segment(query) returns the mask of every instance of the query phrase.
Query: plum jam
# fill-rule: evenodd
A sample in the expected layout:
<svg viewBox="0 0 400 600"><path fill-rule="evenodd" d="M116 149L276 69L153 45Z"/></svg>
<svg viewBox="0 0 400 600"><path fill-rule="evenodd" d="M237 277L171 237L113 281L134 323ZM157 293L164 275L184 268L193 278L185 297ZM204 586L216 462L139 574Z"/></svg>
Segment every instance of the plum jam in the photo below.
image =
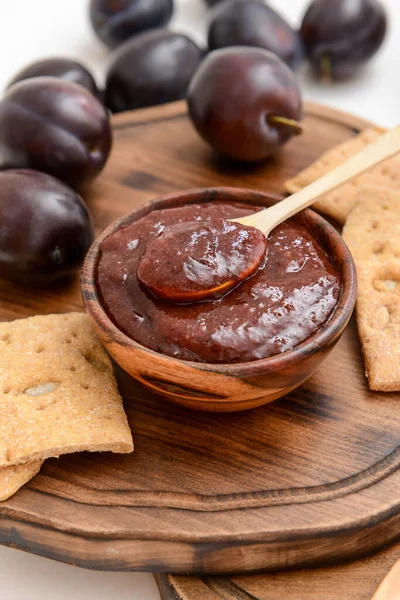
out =
<svg viewBox="0 0 400 600"><path fill-rule="evenodd" d="M142 285L137 274L140 259L151 242L171 227L181 223L219 219L239 218L263 208L241 203L207 202L154 211L109 235L101 244L97 272L97 285L102 305L115 325L133 340L151 349L179 359L211 363L234 363L251 361L268 357L290 350L317 332L334 312L341 293L341 279L328 254L299 219L290 219L274 229L268 237L268 249L265 260L256 273L220 298L210 298L206 301L181 304L174 303L158 298Z"/></svg>

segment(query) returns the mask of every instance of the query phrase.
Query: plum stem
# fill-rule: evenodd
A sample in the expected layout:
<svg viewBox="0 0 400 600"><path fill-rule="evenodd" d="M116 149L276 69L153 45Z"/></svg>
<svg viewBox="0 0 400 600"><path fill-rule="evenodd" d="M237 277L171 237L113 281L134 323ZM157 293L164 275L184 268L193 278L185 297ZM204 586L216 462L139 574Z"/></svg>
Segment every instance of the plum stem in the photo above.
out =
<svg viewBox="0 0 400 600"><path fill-rule="evenodd" d="M324 54L321 58L320 68L321 72L321 80L324 81L328 82L332 82L332 62L331 58L328 54Z"/></svg>
<svg viewBox="0 0 400 600"><path fill-rule="evenodd" d="M303 130L299 122L293 119L288 118L276 115L270 115L267 119L268 122L274 124L283 125L292 128L295 135L300 135Z"/></svg>

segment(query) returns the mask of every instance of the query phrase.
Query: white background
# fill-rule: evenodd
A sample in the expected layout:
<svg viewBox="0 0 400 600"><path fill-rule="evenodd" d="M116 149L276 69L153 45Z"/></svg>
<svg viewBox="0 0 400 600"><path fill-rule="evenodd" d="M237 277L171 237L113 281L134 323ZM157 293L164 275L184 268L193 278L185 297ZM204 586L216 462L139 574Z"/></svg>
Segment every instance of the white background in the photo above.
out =
<svg viewBox="0 0 400 600"><path fill-rule="evenodd" d="M90 67L101 85L107 60L107 51L95 38L89 27L86 0L0 0L0 91L17 70L36 59L47 56L62 55L74 57ZM159 595L152 576L148 574L120 573L103 573L83 570L6 548L0 547L0 599L5 600L107 600L159 600ZM384 47L370 65L361 74L351 81L329 85L314 82L305 69L299 74L305 97L347 110L386 126L392 126L400 122L400 0L385 0L385 4L390 14L390 32ZM207 22L205 7L201 0L175 0L177 5L172 27L192 34L198 43L204 42ZM271 0L269 4L277 6L293 25L297 27L308 0Z"/></svg>

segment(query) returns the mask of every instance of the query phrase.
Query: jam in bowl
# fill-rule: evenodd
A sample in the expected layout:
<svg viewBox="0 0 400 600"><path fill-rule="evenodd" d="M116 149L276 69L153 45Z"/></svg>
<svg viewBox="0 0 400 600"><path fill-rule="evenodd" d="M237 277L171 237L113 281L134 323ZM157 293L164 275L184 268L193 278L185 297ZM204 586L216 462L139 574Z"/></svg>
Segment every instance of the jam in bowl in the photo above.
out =
<svg viewBox="0 0 400 600"><path fill-rule="evenodd" d="M356 296L356 279L354 263L342 238L332 226L311 210L306 210L273 230L268 238L265 252L256 272L224 294L189 302L173 302L157 295L142 282L154 280L161 288L163 280L175 281L175 268L177 285L191 284L194 288L226 267L220 230L210 228L212 223L241 217L270 205L278 200L267 194L251 190L227 188L209 188L180 192L155 200L110 225L94 243L87 256L82 273L82 293L86 308L105 347L122 368L153 391L191 409L226 412L247 409L273 401L299 386L314 373L338 340L351 316ZM173 228L197 223L188 248L172 243L181 238L167 235ZM246 244L246 231L229 246L235 251L231 264L240 264ZM143 258L154 239L163 244L159 256L149 254L147 262ZM235 230L228 225L221 235L236 235Z"/></svg>

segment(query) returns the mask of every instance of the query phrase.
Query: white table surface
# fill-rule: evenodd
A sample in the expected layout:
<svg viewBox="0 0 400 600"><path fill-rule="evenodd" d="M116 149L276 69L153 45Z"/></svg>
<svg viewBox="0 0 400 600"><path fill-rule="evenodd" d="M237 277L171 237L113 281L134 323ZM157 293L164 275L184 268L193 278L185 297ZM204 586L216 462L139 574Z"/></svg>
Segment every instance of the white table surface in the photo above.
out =
<svg viewBox="0 0 400 600"><path fill-rule="evenodd" d="M0 0L0 90L4 87L16 71L35 59L47 56L62 55L74 57L90 67L101 84L108 53L95 38L90 29L87 16L87 0ZM159 600L159 595L151 574L124 573L105 573L83 570L0 546L0 599L5 600L108 600ZM350 111L386 126L392 126L400 122L400 0L385 0L385 4L390 14L390 32L384 47L363 73L351 81L330 85L315 83L304 68L299 76L305 97ZM200 43L204 41L206 28L206 9L201 0L175 0L177 6L172 27L190 33ZM270 4L279 7L293 25L298 24L308 0L271 0Z"/></svg>

